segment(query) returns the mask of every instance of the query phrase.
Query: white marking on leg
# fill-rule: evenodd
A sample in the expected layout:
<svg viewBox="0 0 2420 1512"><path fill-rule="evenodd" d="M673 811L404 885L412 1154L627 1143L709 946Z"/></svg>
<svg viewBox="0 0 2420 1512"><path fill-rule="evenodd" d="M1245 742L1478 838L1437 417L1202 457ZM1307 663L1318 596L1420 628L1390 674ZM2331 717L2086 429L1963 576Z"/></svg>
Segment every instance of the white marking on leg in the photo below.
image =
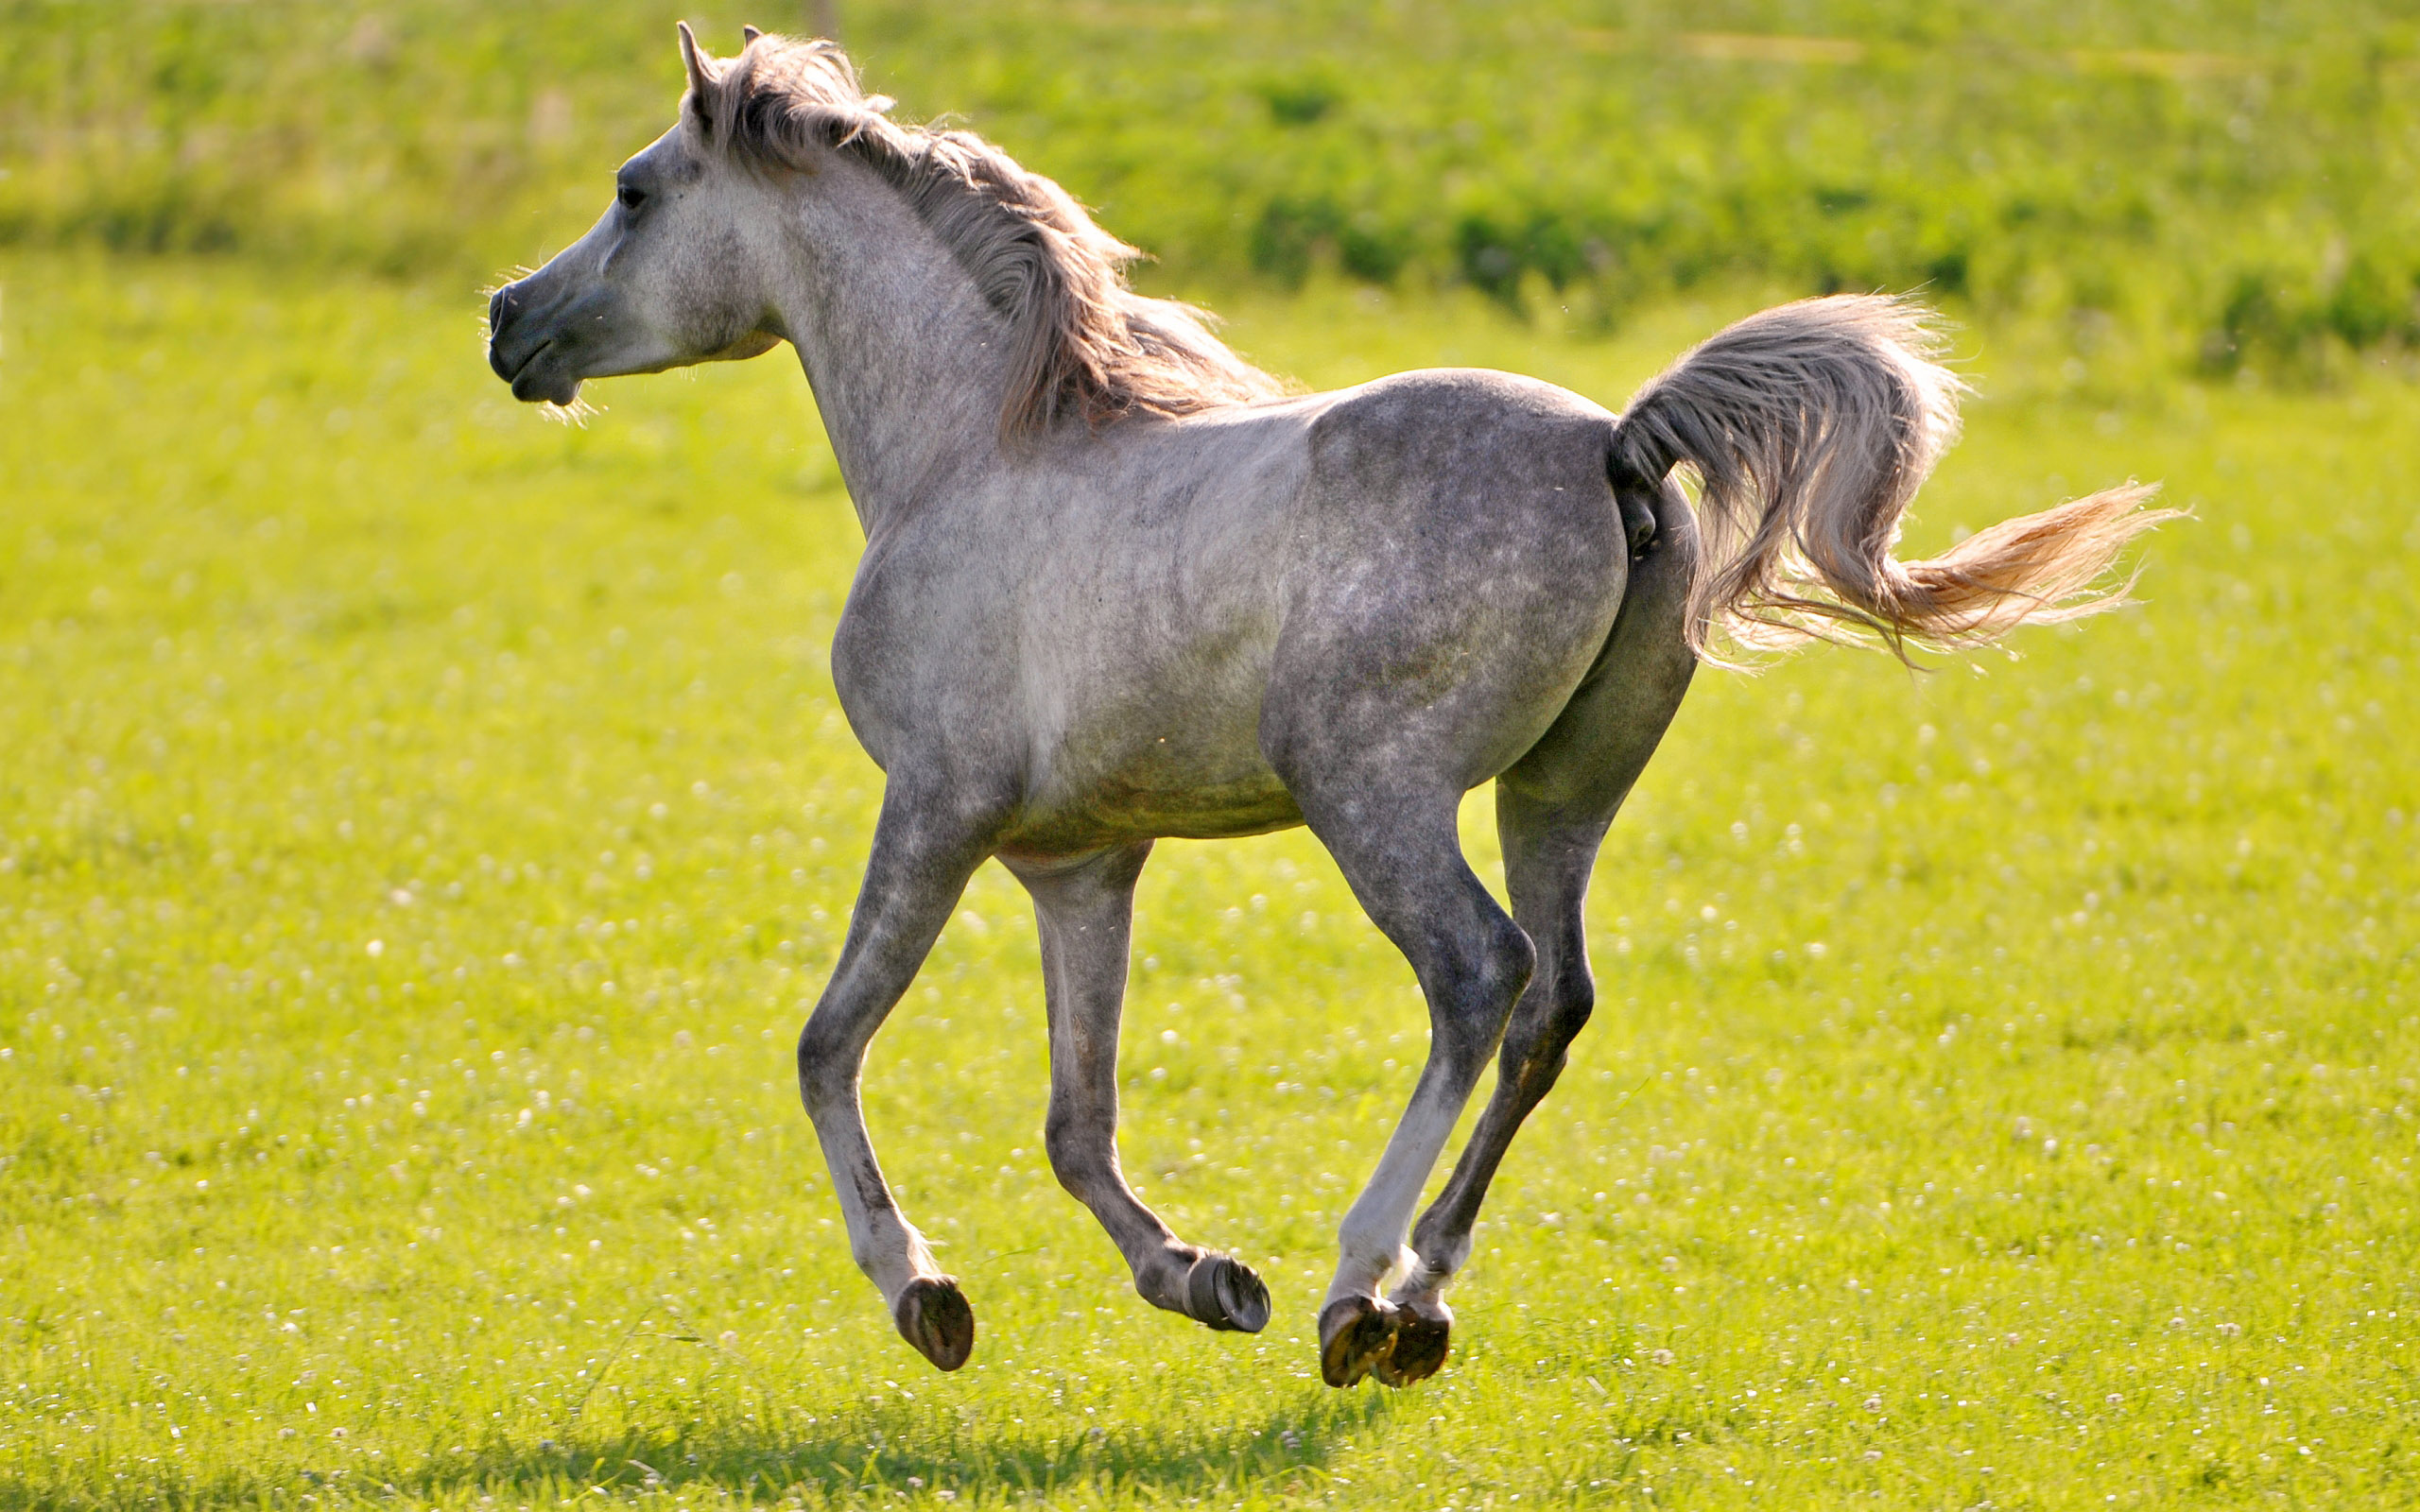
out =
<svg viewBox="0 0 2420 1512"><path fill-rule="evenodd" d="M1391 1278L1417 1267L1418 1260L1406 1242L1420 1195L1461 1111L1443 1088L1425 1084L1417 1092L1389 1142L1374 1174L1339 1228L1340 1260L1323 1304L1346 1297L1375 1295Z"/></svg>
<svg viewBox="0 0 2420 1512"><path fill-rule="evenodd" d="M879 1289L887 1307L894 1309L902 1293L914 1279L942 1275L921 1233L891 1206L870 1208L862 1194L867 1190L886 1191L879 1169L873 1160L866 1131L860 1116L844 1118L838 1127L827 1128L822 1118L814 1120L849 1235L853 1261Z"/></svg>

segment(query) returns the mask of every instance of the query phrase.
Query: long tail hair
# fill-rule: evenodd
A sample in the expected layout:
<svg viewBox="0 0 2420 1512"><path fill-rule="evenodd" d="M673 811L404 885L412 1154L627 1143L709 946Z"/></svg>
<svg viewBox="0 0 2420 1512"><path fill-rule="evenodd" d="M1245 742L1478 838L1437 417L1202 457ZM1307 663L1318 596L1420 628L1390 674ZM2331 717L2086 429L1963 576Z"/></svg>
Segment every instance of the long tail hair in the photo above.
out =
<svg viewBox="0 0 2420 1512"><path fill-rule="evenodd" d="M1704 545L1690 597L1687 635L1693 651L1717 662L1721 642L1757 652L1814 640L1876 638L1904 660L1910 646L1940 649L1989 644L2021 623L2067 620L2117 606L2128 583L2103 587L2101 578L2131 538L2178 512L2142 507L2154 489L2132 483L1982 529L1936 558L1902 562L1893 556L1905 508L1958 432L1957 398L1966 386L1934 360L1944 344L1921 305L1887 296L1837 296L1786 304L1745 318L1699 345L1639 392L1616 425L1610 462L1616 485L1653 487L1685 463L1701 482L1697 509Z"/></svg>

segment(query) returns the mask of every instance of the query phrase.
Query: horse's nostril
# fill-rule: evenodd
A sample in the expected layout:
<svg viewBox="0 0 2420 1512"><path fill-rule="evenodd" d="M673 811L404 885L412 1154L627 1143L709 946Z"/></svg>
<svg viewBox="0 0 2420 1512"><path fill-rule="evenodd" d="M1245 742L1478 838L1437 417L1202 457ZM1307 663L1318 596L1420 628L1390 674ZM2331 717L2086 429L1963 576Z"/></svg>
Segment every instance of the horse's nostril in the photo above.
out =
<svg viewBox="0 0 2420 1512"><path fill-rule="evenodd" d="M501 378L511 383L533 357L535 349L544 345L543 339L534 344L512 332L513 323L527 306L520 284L510 284L497 290L491 298L488 312L488 360L493 370Z"/></svg>

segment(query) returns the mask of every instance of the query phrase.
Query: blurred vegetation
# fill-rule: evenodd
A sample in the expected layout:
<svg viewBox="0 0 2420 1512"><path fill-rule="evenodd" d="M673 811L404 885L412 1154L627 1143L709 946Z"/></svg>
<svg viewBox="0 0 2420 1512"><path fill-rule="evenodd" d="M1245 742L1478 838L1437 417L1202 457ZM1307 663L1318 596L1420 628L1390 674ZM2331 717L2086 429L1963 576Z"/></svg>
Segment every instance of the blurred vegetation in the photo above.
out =
<svg viewBox="0 0 2420 1512"><path fill-rule="evenodd" d="M2050 318L2086 353L2115 345L2206 370L2323 371L2344 352L2420 347L2420 24L2389 0L2053 5L2044 0L1714 0L1691 6L1547 0L1503 3L927 4L847 0L840 15L871 82L918 118L951 112L1069 186L1183 278L1302 280L1326 270L1380 284L1469 284L1503 301L1609 323L1651 298L1724 278L1810 289L1918 287L1986 319ZM545 254L602 207L611 165L666 126L679 80L667 7L617 0L189 3L0 0L0 244L97 242L120 249L219 251L467 280ZM804 30L814 8L801 0L687 8L714 47L735 49L739 22Z"/></svg>

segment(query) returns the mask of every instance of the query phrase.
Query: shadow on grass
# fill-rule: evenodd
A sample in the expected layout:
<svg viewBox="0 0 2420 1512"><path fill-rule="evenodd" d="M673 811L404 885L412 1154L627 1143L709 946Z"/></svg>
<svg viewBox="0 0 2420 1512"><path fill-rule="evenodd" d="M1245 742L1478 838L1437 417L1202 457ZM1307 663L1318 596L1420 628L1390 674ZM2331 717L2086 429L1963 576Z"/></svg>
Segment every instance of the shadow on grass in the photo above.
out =
<svg viewBox="0 0 2420 1512"><path fill-rule="evenodd" d="M877 1406L812 1417L781 1412L766 1422L734 1402L730 1418L602 1435L573 1430L561 1439L507 1440L434 1452L414 1465L332 1451L318 1469L265 1465L186 1477L160 1465L137 1486L121 1472L107 1486L0 1478L0 1509L268 1506L300 1508L361 1502L444 1503L489 1498L508 1506L700 1492L758 1504L956 1500L978 1504L1030 1500L1132 1497L1150 1503L1311 1490L1329 1482L1328 1460L1392 1411L1389 1398L1374 1389L1305 1398L1251 1422L1208 1421L1089 1428L1066 1407L1052 1409L1051 1420L1022 1423L999 1411Z"/></svg>
<svg viewBox="0 0 2420 1512"><path fill-rule="evenodd" d="M1323 1479L1327 1460L1389 1410L1374 1389L1270 1413L1256 1422L1097 1427L1012 1423L996 1415L964 1414L955 1424L878 1410L782 1435L724 1429L648 1441L636 1435L607 1445L579 1446L479 1464L463 1479L522 1480L534 1472L580 1482L675 1488L688 1482L736 1488L751 1485L767 1497L798 1486L825 1494L955 1491L961 1495L1052 1495L1080 1486L1106 1493L1148 1490L1171 1499Z"/></svg>

